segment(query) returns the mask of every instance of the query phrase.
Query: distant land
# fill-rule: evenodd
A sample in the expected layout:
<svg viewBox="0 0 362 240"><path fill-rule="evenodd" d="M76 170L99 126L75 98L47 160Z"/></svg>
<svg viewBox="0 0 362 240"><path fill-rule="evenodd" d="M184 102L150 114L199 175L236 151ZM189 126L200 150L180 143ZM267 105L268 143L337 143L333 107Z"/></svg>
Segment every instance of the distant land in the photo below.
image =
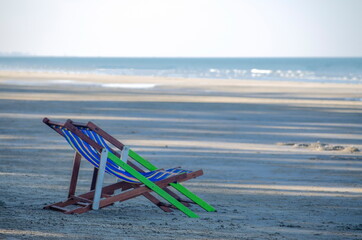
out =
<svg viewBox="0 0 362 240"><path fill-rule="evenodd" d="M0 57L16 57L29 56L33 56L32 54L21 52L0 52Z"/></svg>

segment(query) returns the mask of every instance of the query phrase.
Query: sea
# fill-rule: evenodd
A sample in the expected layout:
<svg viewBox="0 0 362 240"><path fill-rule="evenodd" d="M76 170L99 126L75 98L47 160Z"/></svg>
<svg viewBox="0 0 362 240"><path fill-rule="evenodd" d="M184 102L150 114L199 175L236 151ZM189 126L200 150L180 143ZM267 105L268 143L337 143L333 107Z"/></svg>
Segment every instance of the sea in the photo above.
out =
<svg viewBox="0 0 362 240"><path fill-rule="evenodd" d="M4 57L0 57L0 70L27 72L74 73L79 73L107 75L145 76L187 78L197 78L199 79L208 78L224 80L229 79L238 79L243 80L248 79L276 81L320 82L331 83L345 83L362 84L362 58L115 58L93 57L11 57L8 56Z"/></svg>

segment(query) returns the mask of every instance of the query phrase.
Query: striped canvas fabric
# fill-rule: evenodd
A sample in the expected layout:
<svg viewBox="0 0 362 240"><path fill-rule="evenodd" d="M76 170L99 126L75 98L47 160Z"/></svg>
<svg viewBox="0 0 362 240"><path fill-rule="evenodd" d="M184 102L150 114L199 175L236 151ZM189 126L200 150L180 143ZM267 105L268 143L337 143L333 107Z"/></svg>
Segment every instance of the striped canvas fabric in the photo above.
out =
<svg viewBox="0 0 362 240"><path fill-rule="evenodd" d="M73 149L79 153L83 157L89 161L94 167L98 168L100 163L100 153L90 145L84 141L75 134L63 127L52 125L51 127L60 129L64 135L64 136ZM185 173L191 173L192 171L185 170L178 168L173 168L165 170L158 170L144 173L140 173L150 180L154 182L165 179L171 176L180 174ZM115 176L119 178L124 181L132 183L139 183L141 182L127 172L125 171L110 159L108 157L106 165L106 172ZM80 127L79 126L79 130L88 137L99 145L105 148L110 152L114 152L109 146L103 137L88 128Z"/></svg>

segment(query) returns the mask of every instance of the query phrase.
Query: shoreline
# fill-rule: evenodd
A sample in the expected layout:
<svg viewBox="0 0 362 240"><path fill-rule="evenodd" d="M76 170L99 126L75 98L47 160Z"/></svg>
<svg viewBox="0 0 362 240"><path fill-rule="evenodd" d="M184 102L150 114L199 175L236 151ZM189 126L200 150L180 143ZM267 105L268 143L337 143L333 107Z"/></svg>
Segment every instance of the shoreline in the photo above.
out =
<svg viewBox="0 0 362 240"><path fill-rule="evenodd" d="M358 84L311 83L303 82L303 83L279 81L245 80L231 79L202 79L180 78L156 77L130 76L105 76L93 74L36 73L0 71L0 85L32 87L43 87L48 89L60 87L68 88L99 89L130 89L163 90L167 91L171 88L175 94L171 101L194 102L205 102L246 103L263 103L267 104L288 103L298 105L302 104L330 106L332 108L335 106L349 104L353 106L357 106L361 105L362 99L362 85ZM201 95L188 100L176 93L182 89L186 93L196 92ZM149 98L145 94L142 99L134 100L135 101L163 101L163 97L151 95ZM270 94L277 93L275 92L289 94L290 98L272 98ZM261 98L246 94L251 90L257 94L265 93L265 97ZM339 92L343 97L336 95L330 93L332 89ZM220 91L224 91L230 93L219 95L216 93ZM303 97L291 97L296 94L303 95ZM4 94L0 99L7 99ZM315 98L315 94L319 94L319 98ZM103 99L100 95L98 99ZM121 100L121 96L116 98Z"/></svg>
<svg viewBox="0 0 362 240"><path fill-rule="evenodd" d="M155 76L146 76L124 75L113 75L97 73L70 73L62 72L64 73L41 71L12 71L0 70L0 80L6 78L15 78L33 80L31 79L44 80L69 79L79 80L83 82L88 80L93 81L99 81L103 83L115 82L127 82L125 83L143 80L141 81L151 82L153 81L172 84L169 82L171 81L175 82L173 84L181 82L184 84L186 83L198 85L203 83L208 85L209 81L219 85L265 85L292 85L315 86L321 86L328 85L337 87L338 86L349 86L351 85L362 86L362 83L346 83L342 82L338 83L334 82L320 82L289 80L269 80L247 79L237 79L229 78L231 79L217 78L197 78L177 77Z"/></svg>

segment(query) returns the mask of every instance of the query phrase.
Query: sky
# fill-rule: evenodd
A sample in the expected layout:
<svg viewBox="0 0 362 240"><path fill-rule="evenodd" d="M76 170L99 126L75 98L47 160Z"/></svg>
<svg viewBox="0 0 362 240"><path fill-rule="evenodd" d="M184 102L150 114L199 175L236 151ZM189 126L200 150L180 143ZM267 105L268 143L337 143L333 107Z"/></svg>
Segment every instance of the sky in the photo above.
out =
<svg viewBox="0 0 362 240"><path fill-rule="evenodd" d="M0 0L0 53L22 53L40 56L150 57L362 57L362 0L177 0L59 0Z"/></svg>

